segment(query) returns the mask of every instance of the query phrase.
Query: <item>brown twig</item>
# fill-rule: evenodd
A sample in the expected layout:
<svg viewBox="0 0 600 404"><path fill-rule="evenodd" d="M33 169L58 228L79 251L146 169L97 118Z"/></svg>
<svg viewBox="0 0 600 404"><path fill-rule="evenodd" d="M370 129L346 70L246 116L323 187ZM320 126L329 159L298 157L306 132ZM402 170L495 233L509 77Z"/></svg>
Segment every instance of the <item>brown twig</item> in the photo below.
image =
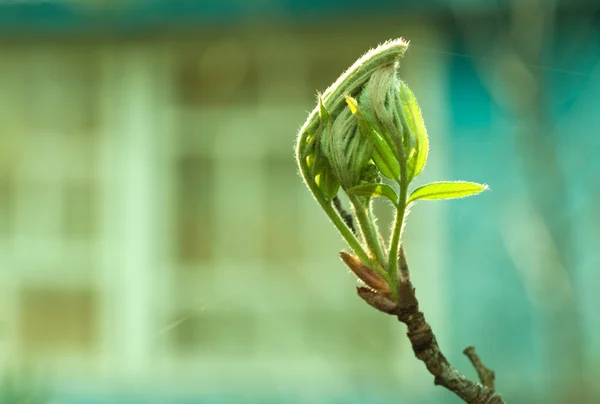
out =
<svg viewBox="0 0 600 404"><path fill-rule="evenodd" d="M490 387L471 381L451 365L441 351L430 325L426 322L423 313L419 311L418 301L415 293L415 289L410 280L410 275L404 251L402 246L399 251L399 298L397 318L409 328L407 334L416 357L424 363L428 370L434 377L434 384L443 386L457 395L466 402L472 404L500 404L506 401Z"/></svg>
<svg viewBox="0 0 600 404"><path fill-rule="evenodd" d="M480 380L483 385L493 390L495 389L494 385L495 381L495 373L485 365L475 350L475 347L469 346L462 351L468 358L471 362L473 366L476 370Z"/></svg>
<svg viewBox="0 0 600 404"><path fill-rule="evenodd" d="M472 351L479 361L477 365L472 361L478 372L482 369L487 370L486 377L491 373L491 383L489 378L485 379L480 375L484 384L477 383L468 379L451 365L440 349L435 336L430 326L425 319L423 313L419 311L419 306L414 287L411 282L407 262L402 246L399 251L399 279L398 292L399 298L395 312L390 309L389 305L394 303L386 296L373 292L365 299L365 290L359 291L359 295L370 304L380 310L397 316L398 320L406 325L408 329L407 334L416 357L423 362L428 370L434 377L434 384L442 386L451 391L469 404L506 404L501 395L495 392L493 386L493 372L483 365L479 357ZM378 299L373 298L376 294ZM382 299L386 301L382 303Z"/></svg>

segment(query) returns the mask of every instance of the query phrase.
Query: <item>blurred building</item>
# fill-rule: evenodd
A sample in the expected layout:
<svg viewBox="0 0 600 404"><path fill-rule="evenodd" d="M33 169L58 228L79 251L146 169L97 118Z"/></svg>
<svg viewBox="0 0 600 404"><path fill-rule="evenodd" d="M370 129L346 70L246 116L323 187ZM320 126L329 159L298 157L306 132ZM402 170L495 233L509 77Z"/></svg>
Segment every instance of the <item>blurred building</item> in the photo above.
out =
<svg viewBox="0 0 600 404"><path fill-rule="evenodd" d="M184 32L173 29L140 37L83 31L81 39L74 31L32 35L7 33L0 52L1 123L0 212L3 341L2 364L6 371L24 368L50 381L55 389L119 392L121 384L206 392L232 385L240 391L270 391L272 384L298 391L297 378L320 384L328 395L346 394L350 379L369 392L377 383L366 376L373 370L388 383L403 373L410 375L413 365L397 324L371 312L353 293L354 281L335 256L343 245L302 184L293 159L295 136L316 96L362 53L384 40L407 32L394 29L381 30L371 21L371 34L347 32L341 44L338 31L350 27L343 20L329 28L303 23L291 28L276 24L199 28ZM441 80L440 65L412 54L406 72L426 72L429 81ZM427 100L443 99L443 86L421 83L415 73L411 83ZM442 323L441 295L431 288L433 318ZM47 25L77 23L56 11L45 19ZM435 276L441 257L430 257L425 274ZM421 36L437 42L436 31L420 26ZM443 114L437 126L436 145L443 142ZM29 5L0 6L33 11ZM54 3L36 5L39 13ZM438 250L438 235L429 244ZM433 163L428 175L440 172ZM79 13L103 13L92 8Z"/></svg>
<svg viewBox="0 0 600 404"><path fill-rule="evenodd" d="M421 180L467 179L491 183L504 203L514 180L496 167L514 153L506 143L492 97L474 82L473 60L453 56L460 47L451 10L440 1L427 7L410 1L403 4L349 1L219 2L15 2L0 5L0 237L0 369L6 372L25 369L43 377L54 389L70 396L180 392L232 396L270 393L276 402L330 402L327 397L353 397L358 403L402 396L411 402L440 402L447 393L433 388L423 366L415 361L401 326L365 306L353 293L355 282L335 256L344 246L297 176L293 153L296 132L315 103L315 90L322 90L367 49L389 38L403 36L415 42L403 64L403 76L418 96L432 141L431 159ZM486 247L499 244L497 235L480 236L497 224L490 216L501 202L487 208L470 201L458 208L436 203L410 213L407 244L417 283L424 310L443 344L460 361L459 347L492 340L502 346L488 355L501 366L506 386L515 386L536 370L536 328L532 325L533 310L517 271L506 271L502 264L511 265L506 252ZM466 2L458 11L478 11L465 21L479 21L492 11L484 2ZM509 347L528 357L529 367L504 354ZM502 325L489 319L489 313L503 319ZM489 269L472 274L483 261ZM513 296L509 303L499 302L507 294Z"/></svg>

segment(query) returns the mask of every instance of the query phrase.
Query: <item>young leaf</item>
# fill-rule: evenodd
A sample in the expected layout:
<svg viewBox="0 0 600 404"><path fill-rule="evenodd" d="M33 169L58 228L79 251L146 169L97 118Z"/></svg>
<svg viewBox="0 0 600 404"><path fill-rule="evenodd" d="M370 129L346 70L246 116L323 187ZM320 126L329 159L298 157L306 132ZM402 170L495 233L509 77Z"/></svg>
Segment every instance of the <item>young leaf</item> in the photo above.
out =
<svg viewBox="0 0 600 404"><path fill-rule="evenodd" d="M489 188L487 185L463 181L446 181L432 183L422 186L413 191L408 200L408 204L418 199L429 200L462 198L477 194Z"/></svg>
<svg viewBox="0 0 600 404"><path fill-rule="evenodd" d="M422 116L420 108L413 93L405 83L401 81L400 92L400 96L402 101L403 111L409 129L412 133L416 140L416 153L409 163L410 179L411 180L420 174L426 163L429 146L427 133Z"/></svg>
<svg viewBox="0 0 600 404"><path fill-rule="evenodd" d="M330 201L335 196L336 196L340 186L340 184L336 177L333 174L330 169L324 169L315 176L315 182L322 192L326 199L326 200Z"/></svg>
<svg viewBox="0 0 600 404"><path fill-rule="evenodd" d="M374 129L366 120L363 113L355 99L347 95L346 96L346 101L352 113L357 119L359 129L362 135L372 140L375 148L373 152L373 160L384 176L390 179L398 180L400 177L400 168L398 159L383 136Z"/></svg>
<svg viewBox="0 0 600 404"><path fill-rule="evenodd" d="M318 152L313 155L309 155L306 160L308 168L310 169L317 187L322 191L327 200L331 200L337 194L340 184L329 165L327 158Z"/></svg>
<svg viewBox="0 0 600 404"><path fill-rule="evenodd" d="M321 93L319 92L317 93L318 99L319 117L320 121L329 121L332 119L330 114L329 111L325 108Z"/></svg>
<svg viewBox="0 0 600 404"><path fill-rule="evenodd" d="M372 197L382 196L386 197L391 200L394 205L398 202L398 198L395 192L389 185L385 184L377 184L373 183L371 184L365 184L356 186L347 190L347 194L352 195Z"/></svg>
<svg viewBox="0 0 600 404"><path fill-rule="evenodd" d="M396 176L394 171L389 167L386 161L381 156L376 147L373 151L372 159L376 166L378 168L382 175L389 179L395 180L400 176Z"/></svg>

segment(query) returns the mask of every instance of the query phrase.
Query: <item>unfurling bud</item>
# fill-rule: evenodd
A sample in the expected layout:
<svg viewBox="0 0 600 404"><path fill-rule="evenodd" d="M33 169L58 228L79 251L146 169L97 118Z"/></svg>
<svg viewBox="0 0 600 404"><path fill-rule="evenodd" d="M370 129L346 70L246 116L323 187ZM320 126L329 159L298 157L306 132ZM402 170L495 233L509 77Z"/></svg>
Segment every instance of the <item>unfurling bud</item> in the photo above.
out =
<svg viewBox="0 0 600 404"><path fill-rule="evenodd" d="M301 129L298 140L297 155L302 173L307 183L319 189L325 200L330 201L337 193L340 185L345 190L361 184L380 181L379 172L386 177L399 180L401 168L397 156L396 146L385 128L392 128L392 124L386 121L385 126L379 127L383 122L376 121L383 118L385 114L374 114L369 110L363 120L360 116L359 100L369 91L375 95L374 100L384 106L390 106L387 93L392 94L398 99L399 84L396 75L397 62L407 49L408 43L401 38L386 43L370 51L361 58L318 98L318 104ZM347 105L347 96L352 98L356 107Z"/></svg>
<svg viewBox="0 0 600 404"><path fill-rule="evenodd" d="M318 103L300 129L296 147L296 158L300 172L310 192L352 250L353 254L343 252L339 255L349 268L367 286L357 288L358 295L370 305L392 315L412 291L401 245L402 231L409 206L419 200L451 199L474 195L487 189L486 185L461 181L457 182L436 182L424 185L409 193L408 189L414 178L420 174L426 163L428 151L428 139L420 108L412 91L399 77L399 61L409 46L402 38L389 41L366 53L335 81L322 95L318 93ZM388 243L383 243L373 208L373 199L383 197L389 200L395 211L395 218ZM339 189L348 196L353 215L349 214L341 208Z"/></svg>
<svg viewBox="0 0 600 404"><path fill-rule="evenodd" d="M327 157L334 172L343 189L348 189L359 184L361 180L361 175L366 165L372 157L373 149L373 143L369 138L362 136L359 131L357 121L348 109L344 109L336 118L331 128L324 152Z"/></svg>
<svg viewBox="0 0 600 404"><path fill-rule="evenodd" d="M421 172L427 156L428 142L420 111L412 92L398 76L399 60L408 45L402 40L396 40L385 44L367 54L337 80L323 95L318 95L318 105L302 128L298 147L306 155L313 157L315 165L307 181L314 181L329 202L338 191L340 184L344 191L359 185L381 183L379 174L407 187L411 180ZM375 167L377 176L372 174Z"/></svg>
<svg viewBox="0 0 600 404"><path fill-rule="evenodd" d="M305 158L306 167L316 185L322 192L327 201L331 201L334 196L337 195L340 183L332 168L329 160L324 152L327 147L331 129L333 123L331 117L325 108L322 101L321 95L319 93L319 124L314 133L309 134L303 151Z"/></svg>
<svg viewBox="0 0 600 404"><path fill-rule="evenodd" d="M365 115L370 123L386 140L389 146L392 150L396 149L401 145L403 140L402 105L399 95L400 87L400 81L394 66L386 66L377 70L371 77L365 88L362 92L359 99L361 105L365 110Z"/></svg>
<svg viewBox="0 0 600 404"><path fill-rule="evenodd" d="M357 277L372 289L383 294L390 294L391 291L390 287L386 281L369 267L360 261L361 260L357 257L343 251L339 253L344 262Z"/></svg>
<svg viewBox="0 0 600 404"><path fill-rule="evenodd" d="M375 164L379 169L383 175L390 179L399 180L401 176L401 169L399 160L395 151L396 147L390 139L382 136L383 131L379 129L376 123L372 120L368 119L368 111L363 111L357 100L347 95L346 100L351 111L356 119L358 127L362 137L372 140L375 146L373 151L372 158Z"/></svg>

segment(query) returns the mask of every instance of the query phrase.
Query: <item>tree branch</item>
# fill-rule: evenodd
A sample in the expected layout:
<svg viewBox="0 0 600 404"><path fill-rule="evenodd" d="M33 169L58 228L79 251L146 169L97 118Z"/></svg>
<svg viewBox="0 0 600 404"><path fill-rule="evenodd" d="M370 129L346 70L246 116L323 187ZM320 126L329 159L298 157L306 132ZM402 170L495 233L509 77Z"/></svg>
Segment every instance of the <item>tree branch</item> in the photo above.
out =
<svg viewBox="0 0 600 404"><path fill-rule="evenodd" d="M403 248L402 246L399 251L399 269L398 290L399 300L393 311L389 305L394 303L384 296L373 291L370 295L366 293L364 288L358 292L360 296L371 305L387 313L396 315L399 321L406 324L408 330L407 334L416 357L424 363L427 369L434 377L434 384L442 386L451 391L469 404L504 404L505 402L501 395L495 392L493 387L494 379L494 373L483 364L471 346L465 350L481 378L483 385L468 379L451 365L440 349L435 336L423 313L419 311L419 306L415 291L410 279L410 275Z"/></svg>
<svg viewBox="0 0 600 404"><path fill-rule="evenodd" d="M402 246L399 251L399 299L397 315L398 320L406 324L408 330L407 334L412 346L415 356L424 363L428 370L434 377L434 384L443 386L457 395L466 402L472 404L498 404L505 403L502 397L495 392L493 388L474 382L468 379L450 364L441 351L431 327L426 321L423 313L419 311L418 301L410 277L408 266Z"/></svg>
<svg viewBox="0 0 600 404"><path fill-rule="evenodd" d="M493 390L495 389L494 385L495 381L495 372L485 366L485 365L475 350L475 347L469 346L462 351L469 359L476 370L480 380L483 385Z"/></svg>

